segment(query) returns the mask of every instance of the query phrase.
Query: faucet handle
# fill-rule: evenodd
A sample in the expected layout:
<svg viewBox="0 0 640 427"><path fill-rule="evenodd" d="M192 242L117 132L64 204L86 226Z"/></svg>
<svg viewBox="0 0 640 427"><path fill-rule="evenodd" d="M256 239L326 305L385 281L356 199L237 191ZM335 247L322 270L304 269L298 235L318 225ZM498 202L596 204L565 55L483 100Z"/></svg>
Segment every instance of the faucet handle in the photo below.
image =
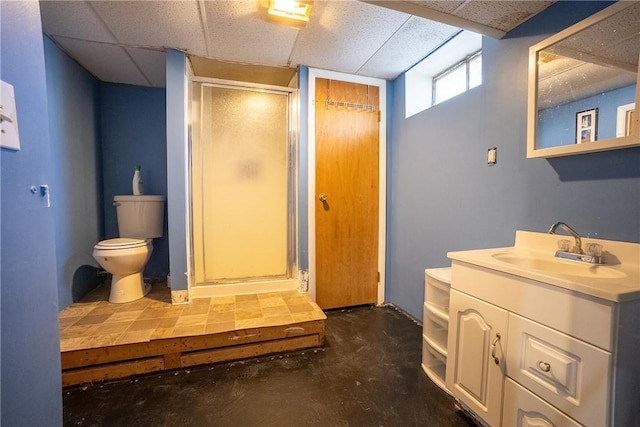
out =
<svg viewBox="0 0 640 427"><path fill-rule="evenodd" d="M565 252L569 252L570 248L570 241L566 239L562 239L557 241L557 249L560 251Z"/></svg>
<svg viewBox="0 0 640 427"><path fill-rule="evenodd" d="M595 243L587 243L585 246L585 254L587 255L600 257L602 254L602 245Z"/></svg>

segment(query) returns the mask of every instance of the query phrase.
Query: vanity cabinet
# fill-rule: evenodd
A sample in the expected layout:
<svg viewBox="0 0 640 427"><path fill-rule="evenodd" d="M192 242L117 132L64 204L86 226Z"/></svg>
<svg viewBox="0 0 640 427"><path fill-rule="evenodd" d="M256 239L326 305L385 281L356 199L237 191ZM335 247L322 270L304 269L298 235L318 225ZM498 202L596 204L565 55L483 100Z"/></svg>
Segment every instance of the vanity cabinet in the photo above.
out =
<svg viewBox="0 0 640 427"><path fill-rule="evenodd" d="M636 360L640 346L640 305L637 300L617 302L594 297L537 281L455 260L452 269L446 386L458 401L484 424L491 426L617 426L636 425L640 416L640 400L637 396L640 388L640 363Z"/></svg>

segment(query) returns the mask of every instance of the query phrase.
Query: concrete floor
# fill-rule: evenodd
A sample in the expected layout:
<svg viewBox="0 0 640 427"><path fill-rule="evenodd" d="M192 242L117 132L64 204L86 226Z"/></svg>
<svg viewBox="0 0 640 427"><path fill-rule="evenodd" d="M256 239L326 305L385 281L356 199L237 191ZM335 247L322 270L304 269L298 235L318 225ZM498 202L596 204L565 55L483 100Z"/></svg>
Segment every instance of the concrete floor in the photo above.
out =
<svg viewBox="0 0 640 427"><path fill-rule="evenodd" d="M421 369L421 326L392 307L364 307L327 313L325 348L236 362L212 365L111 383L64 389L64 426L384 426L474 426L470 420L455 409L453 399L430 381Z"/></svg>

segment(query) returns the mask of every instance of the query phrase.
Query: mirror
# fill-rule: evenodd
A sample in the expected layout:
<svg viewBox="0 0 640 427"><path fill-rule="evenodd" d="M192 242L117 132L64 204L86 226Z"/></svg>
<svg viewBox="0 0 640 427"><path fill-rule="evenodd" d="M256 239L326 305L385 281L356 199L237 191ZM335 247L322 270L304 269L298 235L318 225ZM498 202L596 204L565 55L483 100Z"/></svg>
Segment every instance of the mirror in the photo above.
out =
<svg viewBox="0 0 640 427"><path fill-rule="evenodd" d="M630 147L640 145L640 123L635 105L640 106L640 95L638 81L638 66L640 55L640 2L618 2L571 27L531 47L529 54L529 78L527 144L527 157L553 157Z"/></svg>

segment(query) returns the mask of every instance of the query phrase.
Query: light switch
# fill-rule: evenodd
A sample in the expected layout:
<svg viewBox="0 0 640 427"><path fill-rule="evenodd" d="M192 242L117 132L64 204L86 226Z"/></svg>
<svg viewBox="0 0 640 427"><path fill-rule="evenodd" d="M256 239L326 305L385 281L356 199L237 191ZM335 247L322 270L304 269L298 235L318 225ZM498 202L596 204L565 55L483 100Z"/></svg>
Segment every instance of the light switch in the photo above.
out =
<svg viewBox="0 0 640 427"><path fill-rule="evenodd" d="M14 92L13 86L3 81L0 81L0 146L14 150L19 150L20 146L17 116Z"/></svg>

